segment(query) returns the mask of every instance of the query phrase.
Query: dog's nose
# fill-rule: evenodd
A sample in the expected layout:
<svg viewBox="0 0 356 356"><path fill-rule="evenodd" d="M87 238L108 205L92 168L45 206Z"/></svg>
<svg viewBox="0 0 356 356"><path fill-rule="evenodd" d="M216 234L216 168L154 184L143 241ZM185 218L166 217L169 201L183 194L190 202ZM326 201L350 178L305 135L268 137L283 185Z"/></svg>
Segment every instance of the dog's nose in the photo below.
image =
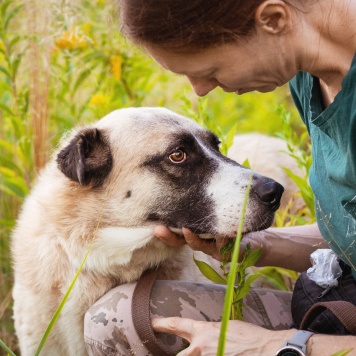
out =
<svg viewBox="0 0 356 356"><path fill-rule="evenodd" d="M262 202L268 204L273 211L275 211L279 208L280 204L280 200L284 190L283 186L277 182L269 178L264 177L259 179L253 184L252 190Z"/></svg>

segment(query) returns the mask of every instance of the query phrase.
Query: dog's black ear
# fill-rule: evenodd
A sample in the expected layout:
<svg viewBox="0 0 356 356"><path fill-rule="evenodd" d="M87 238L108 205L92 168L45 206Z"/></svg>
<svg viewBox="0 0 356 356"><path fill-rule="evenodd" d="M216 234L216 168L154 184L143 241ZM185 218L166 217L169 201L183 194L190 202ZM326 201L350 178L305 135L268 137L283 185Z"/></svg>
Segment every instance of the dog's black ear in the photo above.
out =
<svg viewBox="0 0 356 356"><path fill-rule="evenodd" d="M99 130L95 128L88 128L81 131L72 139L67 147L66 147L58 154L57 159L58 168L69 178L74 181L78 182L82 185L87 185L92 184L93 187L97 187L101 185L111 170L112 166L112 157L108 141L103 133Z"/></svg>

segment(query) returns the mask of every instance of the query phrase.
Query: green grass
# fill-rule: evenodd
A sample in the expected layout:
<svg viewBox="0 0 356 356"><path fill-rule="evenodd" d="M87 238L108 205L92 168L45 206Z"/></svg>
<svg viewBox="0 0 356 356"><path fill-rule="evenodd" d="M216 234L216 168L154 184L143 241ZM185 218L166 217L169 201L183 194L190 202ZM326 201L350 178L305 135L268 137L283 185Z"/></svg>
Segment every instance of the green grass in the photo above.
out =
<svg viewBox="0 0 356 356"><path fill-rule="evenodd" d="M227 286L223 309L222 317L220 334L217 352L218 356L225 356L225 350L227 334L228 324L230 319L231 311L231 306L234 301L235 281L237 273L238 265L238 261L240 248L240 244L242 237L242 232L248 201L252 178L251 176L245 195L241 213L236 239L233 250L231 258L231 265L230 272L228 276ZM241 316L242 318L242 310L239 310ZM238 284L238 288L242 287Z"/></svg>

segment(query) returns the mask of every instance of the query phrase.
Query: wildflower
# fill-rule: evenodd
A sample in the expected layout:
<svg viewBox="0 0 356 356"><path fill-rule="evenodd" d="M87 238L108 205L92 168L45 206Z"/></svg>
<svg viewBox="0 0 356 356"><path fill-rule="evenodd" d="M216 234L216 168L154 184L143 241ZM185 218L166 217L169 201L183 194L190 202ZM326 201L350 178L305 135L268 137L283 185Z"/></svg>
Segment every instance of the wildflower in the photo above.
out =
<svg viewBox="0 0 356 356"><path fill-rule="evenodd" d="M109 104L110 98L106 96L101 92L98 93L92 96L89 102L89 105L94 106L98 106L96 107L102 106L106 106Z"/></svg>
<svg viewBox="0 0 356 356"><path fill-rule="evenodd" d="M121 78L122 68L122 57L119 55L115 55L110 57L110 63L111 71L113 75L113 76L118 82Z"/></svg>
<svg viewBox="0 0 356 356"><path fill-rule="evenodd" d="M78 49L82 49L86 47L89 41L89 39L86 35L84 30L80 29L79 27L75 27L75 28L64 32L60 38L55 41L55 45L59 48L62 49L73 50Z"/></svg>
<svg viewBox="0 0 356 356"><path fill-rule="evenodd" d="M90 23L85 23L82 27L83 32L88 35L92 27L92 24Z"/></svg>

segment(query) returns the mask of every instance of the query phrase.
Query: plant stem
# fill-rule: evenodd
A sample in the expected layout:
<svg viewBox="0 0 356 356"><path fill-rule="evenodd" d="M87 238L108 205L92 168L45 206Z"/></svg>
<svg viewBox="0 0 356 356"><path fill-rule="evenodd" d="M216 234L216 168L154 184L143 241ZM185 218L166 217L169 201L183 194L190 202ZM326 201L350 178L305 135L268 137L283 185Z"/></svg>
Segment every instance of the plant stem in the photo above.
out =
<svg viewBox="0 0 356 356"><path fill-rule="evenodd" d="M218 345L217 356L224 356L225 352L225 348L227 332L232 302L233 300L235 282L237 269L237 265L240 248L240 245L242 237L242 232L246 211L250 190L252 178L251 174L245 195L239 225L232 255L231 262L231 268L230 272L228 276L228 283L224 302L223 311L219 341Z"/></svg>

